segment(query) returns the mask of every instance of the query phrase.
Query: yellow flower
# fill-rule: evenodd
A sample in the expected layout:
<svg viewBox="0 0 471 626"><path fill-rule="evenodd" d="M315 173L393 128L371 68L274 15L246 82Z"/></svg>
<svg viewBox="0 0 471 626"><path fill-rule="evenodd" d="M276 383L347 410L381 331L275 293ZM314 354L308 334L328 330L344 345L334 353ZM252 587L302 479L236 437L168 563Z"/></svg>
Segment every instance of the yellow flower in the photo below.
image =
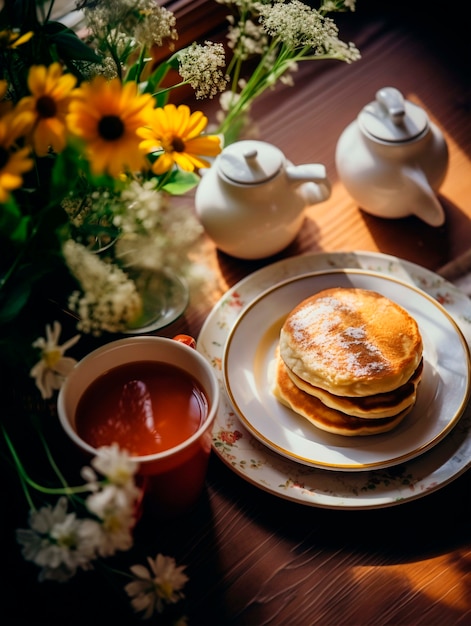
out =
<svg viewBox="0 0 471 626"><path fill-rule="evenodd" d="M145 140L139 145L146 154L164 150L151 167L155 174L161 174L170 170L175 164L185 171L192 171L196 169L209 167L210 163L202 157L215 157L221 150L220 138L216 135L201 135L209 120L199 111L190 114L189 106L183 105L177 107L171 103L153 111L150 122L150 127L139 129L138 134Z"/></svg>
<svg viewBox="0 0 471 626"><path fill-rule="evenodd" d="M31 169L34 163L30 156L30 149L26 147L21 149L16 149L16 141L19 137L23 136L26 129L23 121L12 113L10 113L0 118L0 203L6 202L11 191L20 187L23 181L22 174Z"/></svg>
<svg viewBox="0 0 471 626"><path fill-rule="evenodd" d="M76 96L71 103L67 121L70 131L79 137L86 143L87 154L93 173L106 172L117 179L124 170L137 171L146 166L145 157L139 149L139 139L136 133L137 128L144 125L147 121L155 103L150 94L139 94L137 86L134 82L124 84L117 78L108 81L100 75L89 83L84 83L74 92Z"/></svg>
<svg viewBox="0 0 471 626"><path fill-rule="evenodd" d="M65 118L69 105L71 93L76 83L76 78L71 74L62 74L62 69L60 63L54 63L49 66L31 66L28 76L28 86L32 95L24 97L18 104L16 111L27 119L31 128L33 149L38 156L45 156L51 147L57 154L65 148L66 142L67 128L65 122Z"/></svg>
<svg viewBox="0 0 471 626"><path fill-rule="evenodd" d="M0 33L0 49L15 49L21 45L25 43L30 40L34 33L30 31L22 35L20 33L9 30L2 30Z"/></svg>

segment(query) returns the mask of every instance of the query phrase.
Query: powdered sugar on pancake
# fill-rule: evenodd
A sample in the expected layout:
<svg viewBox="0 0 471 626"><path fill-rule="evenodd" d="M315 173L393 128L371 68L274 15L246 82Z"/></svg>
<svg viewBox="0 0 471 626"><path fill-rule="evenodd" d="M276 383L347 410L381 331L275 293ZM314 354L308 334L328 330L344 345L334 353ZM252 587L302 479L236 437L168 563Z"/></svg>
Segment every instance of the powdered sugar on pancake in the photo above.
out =
<svg viewBox="0 0 471 626"><path fill-rule="evenodd" d="M387 370L390 366L378 346L369 341L365 324L342 328L342 324L346 317L357 317L357 310L348 303L331 296L318 299L315 308L308 305L300 308L291 318L289 323L296 341L301 345L304 350L312 351L321 366L328 368L342 360L342 365L357 378L365 377L372 373Z"/></svg>
<svg viewBox="0 0 471 626"><path fill-rule="evenodd" d="M290 312L281 330L280 337L280 353L287 367L304 381L338 395L361 396L391 391L403 384L410 378L420 362L422 354L422 341L417 324L405 309L378 293L363 289L331 288L307 298Z"/></svg>

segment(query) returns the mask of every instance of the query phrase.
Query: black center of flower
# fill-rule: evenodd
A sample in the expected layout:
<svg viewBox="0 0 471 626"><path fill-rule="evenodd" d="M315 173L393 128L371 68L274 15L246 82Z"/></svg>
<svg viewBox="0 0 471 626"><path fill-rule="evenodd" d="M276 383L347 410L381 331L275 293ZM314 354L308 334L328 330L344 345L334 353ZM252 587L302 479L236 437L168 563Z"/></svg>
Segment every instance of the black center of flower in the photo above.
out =
<svg viewBox="0 0 471 626"><path fill-rule="evenodd" d="M184 152L185 148L185 144L182 139L178 137L174 137L172 141L172 148L174 152Z"/></svg>
<svg viewBox="0 0 471 626"><path fill-rule="evenodd" d="M1 146L0 147L0 170L8 163L10 154L8 150Z"/></svg>
<svg viewBox="0 0 471 626"><path fill-rule="evenodd" d="M98 125L98 131L100 136L104 139L108 141L114 141L120 139L124 133L124 125L122 121L119 117L113 115L103 116Z"/></svg>
<svg viewBox="0 0 471 626"><path fill-rule="evenodd" d="M55 100L49 96L43 96L38 98L36 102L36 110L38 114L41 118L50 118L56 116L57 108Z"/></svg>

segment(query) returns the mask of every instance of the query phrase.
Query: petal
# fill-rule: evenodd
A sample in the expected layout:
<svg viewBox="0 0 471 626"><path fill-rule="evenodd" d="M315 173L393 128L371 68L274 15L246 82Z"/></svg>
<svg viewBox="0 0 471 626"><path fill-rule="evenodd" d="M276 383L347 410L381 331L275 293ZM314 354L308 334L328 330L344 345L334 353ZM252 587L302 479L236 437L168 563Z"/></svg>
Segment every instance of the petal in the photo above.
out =
<svg viewBox="0 0 471 626"><path fill-rule="evenodd" d="M182 170L191 172L197 167L196 160L186 153L174 153L174 161Z"/></svg>
<svg viewBox="0 0 471 626"><path fill-rule="evenodd" d="M208 119L202 112L198 111L192 114L187 124L186 133L186 137L189 139L196 137L202 133L206 127L208 122Z"/></svg>
<svg viewBox="0 0 471 626"><path fill-rule="evenodd" d="M220 137L216 135L209 135L207 136L201 136L186 142L185 147L185 151L196 155L211 156L209 157L217 156L221 150L221 144Z"/></svg>
<svg viewBox="0 0 471 626"><path fill-rule="evenodd" d="M55 372L59 374L64 377L66 377L78 362L74 359L69 357L62 357L56 364L54 368Z"/></svg>
<svg viewBox="0 0 471 626"><path fill-rule="evenodd" d="M42 92L42 87L45 81L46 77L46 66L32 66L29 72L27 81L30 92L34 94Z"/></svg>
<svg viewBox="0 0 471 626"><path fill-rule="evenodd" d="M130 567L131 572L138 578L142 579L147 581L150 580L150 573L148 569L144 566L140 564L137 564Z"/></svg>
<svg viewBox="0 0 471 626"><path fill-rule="evenodd" d="M172 168L174 164L174 160L173 156L167 153L164 153L158 157L156 161L152 164L152 171L158 175L167 172Z"/></svg>

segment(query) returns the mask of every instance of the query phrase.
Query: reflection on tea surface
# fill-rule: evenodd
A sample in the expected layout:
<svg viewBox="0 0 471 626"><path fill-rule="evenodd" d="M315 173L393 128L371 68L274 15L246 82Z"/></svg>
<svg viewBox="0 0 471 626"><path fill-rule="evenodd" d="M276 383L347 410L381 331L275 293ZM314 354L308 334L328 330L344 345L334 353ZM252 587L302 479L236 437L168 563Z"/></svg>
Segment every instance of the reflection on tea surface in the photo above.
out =
<svg viewBox="0 0 471 626"><path fill-rule="evenodd" d="M102 375L87 388L79 402L76 413L76 427L78 435L95 448L115 442L121 447L128 450L132 456L143 456L157 453L172 448L187 439L196 432L208 414L208 401L202 388L192 376L180 368L166 363L150 361L142 361L122 365L112 369Z"/></svg>

